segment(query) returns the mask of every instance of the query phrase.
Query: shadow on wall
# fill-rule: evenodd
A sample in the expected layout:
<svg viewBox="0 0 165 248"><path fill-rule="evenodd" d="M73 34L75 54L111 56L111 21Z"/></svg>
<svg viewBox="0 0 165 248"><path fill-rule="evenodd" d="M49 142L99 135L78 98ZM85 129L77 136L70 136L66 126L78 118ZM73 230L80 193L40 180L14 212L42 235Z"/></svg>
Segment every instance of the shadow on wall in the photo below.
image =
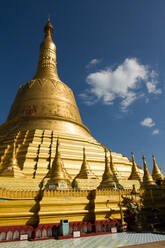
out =
<svg viewBox="0 0 165 248"><path fill-rule="evenodd" d="M85 210L88 210L88 214L84 217L83 221L85 222L89 222L93 224L94 224L96 219L95 212L95 202L96 194L96 190L93 190L89 192L87 198L89 201L90 202L86 205Z"/></svg>
<svg viewBox="0 0 165 248"><path fill-rule="evenodd" d="M40 210L40 203L43 197L44 191L45 190L44 185L44 179L46 178L43 178L39 185L39 190L36 197L35 198L35 203L34 205L30 210L31 213L32 211L33 215L26 223L26 225L30 225L34 227L35 228L37 228L38 224L39 226L40 220L39 214Z"/></svg>

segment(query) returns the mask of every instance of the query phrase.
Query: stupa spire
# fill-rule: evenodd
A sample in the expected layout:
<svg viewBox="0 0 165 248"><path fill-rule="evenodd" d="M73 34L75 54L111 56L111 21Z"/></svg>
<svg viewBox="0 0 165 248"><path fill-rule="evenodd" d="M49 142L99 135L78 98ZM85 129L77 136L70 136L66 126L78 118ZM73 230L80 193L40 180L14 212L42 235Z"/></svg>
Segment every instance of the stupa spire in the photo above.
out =
<svg viewBox="0 0 165 248"><path fill-rule="evenodd" d="M90 132L86 126L82 123L78 107L75 100L74 95L71 89L59 79L57 72L56 63L56 47L52 39L53 28L49 18L44 29L45 37L43 41L40 46L40 53L37 71L35 77L31 80L21 86L18 91L11 109L7 120L9 127L17 130L17 125L19 126L19 130L30 130L37 129L44 130L48 129L51 130L55 130L57 134L64 133L78 135L85 137L91 137ZM4 128L6 133L9 128Z"/></svg>
<svg viewBox="0 0 165 248"><path fill-rule="evenodd" d="M40 52L38 66L36 74L34 78L41 78L54 79L59 80L58 73L57 75L56 58L56 48L55 44L52 39L53 30L54 30L52 25L50 21L50 17L49 15L48 20L44 28L45 37L43 41L40 46Z"/></svg>
<svg viewBox="0 0 165 248"><path fill-rule="evenodd" d="M93 173L89 168L89 167L86 157L85 146L83 149L83 160L79 174L76 176L76 179L87 179L92 177L93 178L95 177Z"/></svg>
<svg viewBox="0 0 165 248"><path fill-rule="evenodd" d="M115 169L113 161L112 152L113 151L109 150L110 154L110 168L115 178L117 179L117 175L115 174L117 174Z"/></svg>
<svg viewBox="0 0 165 248"><path fill-rule="evenodd" d="M159 180L163 180L164 177L156 162L154 154L152 154L153 160L153 165L152 176L155 181Z"/></svg>
<svg viewBox="0 0 165 248"><path fill-rule="evenodd" d="M47 23L44 28L45 36L45 38L48 36L52 38L52 34L54 29L53 28L52 24L50 22L50 15L48 15L48 19Z"/></svg>
<svg viewBox="0 0 165 248"><path fill-rule="evenodd" d="M129 180L137 180L141 182L141 179L139 175L135 161L134 154L135 153L131 152L132 158L132 170L130 175L128 179Z"/></svg>
<svg viewBox="0 0 165 248"><path fill-rule="evenodd" d="M60 151L59 147L60 147L59 139L57 139L56 150L55 158L54 158L51 169L49 171L47 177L50 178L46 187L50 188L50 186L58 189L65 189L69 187L69 188L71 187L70 183L69 178L64 168L64 165L62 160Z"/></svg>
<svg viewBox="0 0 165 248"><path fill-rule="evenodd" d="M10 161L7 166L1 168L0 175L1 176L11 177L20 178L25 177L19 167L17 163L17 162L16 156L17 152L18 147L16 150L16 139L14 139L13 145L14 146L10 148L12 149L11 152L11 156Z"/></svg>
<svg viewBox="0 0 165 248"><path fill-rule="evenodd" d="M57 139L56 150L55 158L52 164L52 168L51 177L57 179L66 179L66 174L64 170L64 167L63 162L61 156L60 148L60 144L59 139Z"/></svg>
<svg viewBox="0 0 165 248"><path fill-rule="evenodd" d="M142 157L143 160L144 172L142 186L144 188L149 188L155 186L155 184L151 175L148 169L145 158L144 153Z"/></svg>
<svg viewBox="0 0 165 248"><path fill-rule="evenodd" d="M100 189L107 188L112 188L116 187L116 182L112 171L111 170L107 155L107 150L105 147L105 168L102 178L102 180L98 188Z"/></svg>

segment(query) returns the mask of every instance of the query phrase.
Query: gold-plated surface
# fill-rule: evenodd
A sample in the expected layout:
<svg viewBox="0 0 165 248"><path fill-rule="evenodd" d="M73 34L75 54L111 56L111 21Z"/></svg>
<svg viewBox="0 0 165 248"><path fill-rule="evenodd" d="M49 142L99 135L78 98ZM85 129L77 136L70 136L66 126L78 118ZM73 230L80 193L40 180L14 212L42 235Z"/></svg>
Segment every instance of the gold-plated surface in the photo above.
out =
<svg viewBox="0 0 165 248"><path fill-rule="evenodd" d="M37 70L36 74L34 78L40 78L54 79L58 81L59 81L59 78L57 73L56 60L56 47L52 39L53 27L51 24L49 18L48 21L44 29L45 35L44 41L42 42L40 46L40 50L39 61Z"/></svg>
<svg viewBox="0 0 165 248"><path fill-rule="evenodd" d="M98 188L101 189L111 188L115 188L116 186L116 182L112 171L111 170L108 159L107 155L107 151L105 148L105 168L103 176L102 175L102 180Z"/></svg>
<svg viewBox="0 0 165 248"><path fill-rule="evenodd" d="M115 178L116 180L117 178L117 170L115 168L113 161L112 151L110 149L109 153L110 151L110 168Z"/></svg>
<svg viewBox="0 0 165 248"><path fill-rule="evenodd" d="M50 130L28 130L10 133L10 135L6 136L0 144L1 167L5 168L8 163L9 165L12 155L12 150L14 139L17 135L16 146L18 148L16 155L18 165L24 175L29 178L42 178L47 175L50 164L50 159L52 162L55 156L56 142L58 137L60 138L61 148L61 156L63 160L64 167L73 180L76 177L80 170L82 163L82 152L84 145L86 148L86 153L88 158L88 162L90 169L95 175L101 179L102 175L104 171L105 161L104 149L100 143L95 140L91 138L86 139L76 135L60 133L60 134ZM113 164L115 168L116 175L121 179L127 179L131 172L132 163L125 157L118 153L112 153L113 160ZM141 169L139 174L143 175L143 171Z"/></svg>
<svg viewBox="0 0 165 248"><path fill-rule="evenodd" d="M157 164L155 158L154 154L152 155L153 159L153 165L152 176L155 181L159 180L163 180L164 177Z"/></svg>
<svg viewBox="0 0 165 248"><path fill-rule="evenodd" d="M105 150L104 146L92 137L87 127L82 123L80 115L72 90L60 80L57 72L56 61L56 47L52 39L53 28L49 19L44 29L45 37L40 47L40 52L37 70L35 77L20 87L10 111L7 121L0 127L0 197L8 201L0 202L0 225L13 225L47 223L56 222L64 218L70 221L78 220L85 221L91 221L90 211L91 193L96 219L105 219L109 214L110 210L107 203L111 196L111 209L114 210L111 218L120 218L119 196L118 191L113 188L121 184L124 194L130 195L132 187L135 184L139 189L140 185L139 180L127 180L130 175L132 167L132 162L121 154ZM144 180L145 184L152 184L146 168ZM141 168L138 168L138 172L142 177L143 173ZM73 190L72 185L77 191ZM100 190L97 189L98 185Z"/></svg>
<svg viewBox="0 0 165 248"><path fill-rule="evenodd" d="M146 188L145 189L149 188L154 187L156 186L154 181L149 171L146 163L145 157L143 154L142 158L143 160L144 172L142 184L142 188Z"/></svg>
<svg viewBox="0 0 165 248"><path fill-rule="evenodd" d="M17 160L16 155L19 149L19 145L17 148L16 150L16 148L15 139L13 145L13 146L12 148L9 144L7 147L7 150L10 150L11 148L11 158L10 158L8 163L5 163L4 167L3 165L2 167L2 162L5 157L1 158L0 177L1 176L8 177L23 178L25 177L19 167L17 163Z"/></svg>
<svg viewBox="0 0 165 248"><path fill-rule="evenodd" d="M36 192L21 192L21 199L13 197L13 201L6 201L0 202L0 226L11 225L25 225L33 220L36 221L35 216L37 216L40 224L45 223L56 223L65 218L71 221L90 221L91 215L88 209L90 206L90 199L91 191L87 190L81 191L72 191L68 190L60 191L49 191L43 191L43 195L39 202L39 209L36 209L36 212L32 211L36 205L36 201L31 198L37 198ZM109 215L111 218L120 218L119 195L118 190L96 190L93 197L95 203L94 214L96 220L100 220L107 219ZM131 196L131 190L122 190L121 195ZM10 192L3 198L10 198L11 194L13 196L14 191ZM113 211L110 215L110 207ZM109 207L109 198L111 203ZM125 209L123 206L123 212ZM18 194L20 192L15 192ZM31 194L31 197L28 196ZM1 189L0 192L1 195Z"/></svg>
<svg viewBox="0 0 165 248"><path fill-rule="evenodd" d="M72 186L76 189L84 189L91 190L96 189L100 181L98 177L96 177L92 170L91 170L87 161L86 156L85 147L83 147L83 159L81 167L79 172L73 181Z"/></svg>
<svg viewBox="0 0 165 248"><path fill-rule="evenodd" d="M96 178L96 177L92 171L90 169L86 159L85 146L83 149L83 160L80 171L76 177L76 179L83 179Z"/></svg>
<svg viewBox="0 0 165 248"><path fill-rule="evenodd" d="M137 167L135 161L134 154L132 151L131 155L132 153L132 170L130 175L128 179L131 180L139 180L137 181L141 182L141 178L137 169Z"/></svg>
<svg viewBox="0 0 165 248"><path fill-rule="evenodd" d="M5 167L8 164L11 157L11 150L8 146L13 146L14 139L17 137L16 142L16 147L19 148L16 155L18 165L24 175L33 179L38 177L42 178L47 175L49 167L55 153L57 136L61 141L61 156L63 160L64 167L72 179L77 176L81 168L82 160L81 156L83 147L86 147L86 152L88 155L88 162L91 172L101 179L104 169L104 149L102 145L92 137L88 129L82 123L72 90L67 85L60 81L57 73L56 62L56 47L52 39L53 28L49 19L44 29L45 37L40 48L40 54L38 66L36 74L34 78L20 87L10 111L7 121L0 127L0 149L1 167ZM131 168L131 162L125 157L120 154L113 153L113 161L115 173L121 178L128 178ZM143 173L141 169L141 174Z"/></svg>
<svg viewBox="0 0 165 248"><path fill-rule="evenodd" d="M40 49L40 53L38 66L36 74L34 78L23 85L19 89L14 102L11 108L6 124L6 128L1 128L0 132L6 132L12 128L20 129L46 129L55 130L61 132L77 134L77 135L90 137L89 131L82 123L79 111L72 91L67 85L60 81L57 73L56 62L56 46L52 40L52 36L53 28L49 20L44 29L45 33L45 37L44 40L41 44Z"/></svg>
<svg viewBox="0 0 165 248"><path fill-rule="evenodd" d="M64 168L63 162L61 158L61 155L59 145L59 139L57 139L56 152L55 157L53 161L52 166L49 171L47 177L50 178L47 183L47 188L50 189L62 189L71 188L71 184L68 176Z"/></svg>

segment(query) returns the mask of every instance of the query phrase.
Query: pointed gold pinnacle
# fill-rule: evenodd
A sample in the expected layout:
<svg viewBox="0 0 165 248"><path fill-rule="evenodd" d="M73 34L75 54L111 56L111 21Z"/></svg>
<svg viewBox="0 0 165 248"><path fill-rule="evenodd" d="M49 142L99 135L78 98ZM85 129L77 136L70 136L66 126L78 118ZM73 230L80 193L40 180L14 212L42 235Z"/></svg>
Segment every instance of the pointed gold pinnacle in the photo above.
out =
<svg viewBox="0 0 165 248"><path fill-rule="evenodd" d="M151 175L149 172L146 162L144 154L143 154L142 158L143 160L144 172L142 186L144 188L149 188L155 186L155 184Z"/></svg>

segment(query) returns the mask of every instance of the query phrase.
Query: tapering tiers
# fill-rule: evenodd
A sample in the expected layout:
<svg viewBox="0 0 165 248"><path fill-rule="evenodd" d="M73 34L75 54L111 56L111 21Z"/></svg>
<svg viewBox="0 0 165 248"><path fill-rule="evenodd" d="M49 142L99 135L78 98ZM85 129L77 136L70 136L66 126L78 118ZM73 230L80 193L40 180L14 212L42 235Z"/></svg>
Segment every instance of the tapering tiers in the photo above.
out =
<svg viewBox="0 0 165 248"><path fill-rule="evenodd" d="M73 188L81 190L79 189L83 189L88 190L96 189L98 185L99 181L98 177L96 177L92 170L91 170L86 157L86 151L84 146L83 148L83 159L81 167L79 172L75 178L74 179L72 184Z"/></svg>
<svg viewBox="0 0 165 248"><path fill-rule="evenodd" d="M144 155L142 156L144 169L143 181L141 187L142 185L142 188L146 189L155 187L156 186L155 182L154 182L152 177L149 171L146 163L145 157Z"/></svg>
<svg viewBox="0 0 165 248"><path fill-rule="evenodd" d="M132 156L132 170L130 175L128 179L131 180L139 180L137 181L141 182L141 178L138 172L137 167L135 161L134 154L135 153L131 152Z"/></svg>
<svg viewBox="0 0 165 248"><path fill-rule="evenodd" d="M58 73L57 75L56 58L56 47L52 39L53 29L53 27L48 18L48 21L44 29L45 34L45 38L43 42L41 43L40 47L40 51L39 62L36 74L34 78L41 78L54 79L59 80Z"/></svg>
<svg viewBox="0 0 165 248"><path fill-rule="evenodd" d="M64 216L69 222L76 221L86 223L92 223L106 219L106 223L110 223L109 231L113 224L118 225L120 217L122 224L123 216L121 202L122 193L130 198L133 193L136 195L136 189L140 189L139 177L138 172L143 175L142 168L138 170L132 153L132 162L126 157L121 154L113 152L113 159L111 150L107 156L107 151L102 144L92 137L87 127L82 123L79 111L72 91L65 83L61 82L57 73L56 60L56 47L52 39L53 32L53 28L49 18L44 30L45 35L40 47L40 53L37 71L35 77L21 86L18 91L7 120L0 128L0 198L8 201L0 201L1 214L0 219L0 226L8 225L9 229L5 228L6 232L5 237L8 237L8 231L12 225L12 236L14 240L15 227L18 225L24 226L27 233L27 224L29 231L34 230L36 239L38 236L47 237L43 233L43 226L47 223L53 223L49 227L53 236L54 231L54 223L58 223ZM144 157L143 156L144 172L143 183L142 185L145 190L156 186L148 170ZM105 226L102 222L102 229L104 227L108 230L108 224ZM29 224L34 226L36 229L29 229ZM133 185L138 187L131 191ZM128 180L129 175L134 180ZM82 159L82 149L83 151L83 162ZM39 231L41 235L36 235ZM18 178L24 176L26 178ZM112 213L108 210L112 209ZM157 186L156 189L161 188Z"/></svg>
<svg viewBox="0 0 165 248"><path fill-rule="evenodd" d="M83 179L96 178L96 177L92 171L90 169L88 163L86 159L86 157L85 146L83 149L83 160L79 174L76 176L76 179Z"/></svg>
<svg viewBox="0 0 165 248"><path fill-rule="evenodd" d="M59 137L62 141L61 147L63 152L61 158L64 163L64 168L60 173L65 178L63 171L66 172L66 178L74 180L79 173L80 178L87 177L87 179L76 179L82 181L80 186L83 185L83 189L96 189L99 184L103 174L105 163L103 146L96 139L92 137L87 127L82 123L78 108L72 91L65 83L61 82L57 74L56 65L56 47L52 39L53 33L53 27L49 18L44 29L45 36L40 48L40 55L38 67L36 75L34 79L27 82L20 87L18 91L6 122L0 128L0 139L3 140L0 145L1 168L10 164L11 152L13 148L13 139L18 133L18 138L16 144L16 148L20 147L16 153L16 161L21 169L21 171L26 178L37 180L42 179L54 169L56 163L54 157L56 146L55 140ZM127 179L130 173L131 165L130 161L121 154L113 153L114 164L112 160L112 153L110 156L110 165L111 171L115 179L120 175L121 179ZM83 147L85 147L83 161L81 156ZM56 179L56 171L52 177ZM86 150L87 152L88 158L86 158ZM51 167L53 160L53 169ZM140 169L141 174L144 173Z"/></svg>
<svg viewBox="0 0 165 248"><path fill-rule="evenodd" d="M110 154L110 168L113 174L117 181L117 173L115 169L114 162L113 164L112 152L113 151L109 150Z"/></svg>
<svg viewBox="0 0 165 248"><path fill-rule="evenodd" d="M50 179L47 186L50 189L62 189L71 188L71 184L68 176L64 168L64 165L62 160L59 146L60 146L59 139L57 139L56 152L55 157L53 161L52 166L49 171L47 177L50 178Z"/></svg>
<svg viewBox="0 0 165 248"><path fill-rule="evenodd" d="M44 29L45 37L43 41L40 46L40 52L38 66L36 74L34 78L23 85L19 89L13 104L10 111L7 122L5 126L6 127L4 131L0 131L3 135L12 127L13 131L15 127L19 126L19 130L32 130L36 129L45 130L45 129L54 130L60 135L62 133L66 133L81 136L91 137L90 133L87 127L82 123L79 111L77 106L75 100L72 90L65 84L60 80L57 73L56 60L56 47L52 39L53 28L49 20L48 21Z"/></svg>
<svg viewBox="0 0 165 248"><path fill-rule="evenodd" d="M115 178L112 171L111 172L110 166L107 155L107 150L105 147L105 168L102 178L102 180L98 188L101 189L112 188L116 187L116 183Z"/></svg>
<svg viewBox="0 0 165 248"><path fill-rule="evenodd" d="M8 147L11 155L10 162L7 164L6 165L4 160L4 164L1 165L0 174L0 176L8 177L21 178L25 177L19 167L17 163L16 155L17 153L17 149L19 149L19 146L16 150L16 141L14 138L13 147L10 146Z"/></svg>
<svg viewBox="0 0 165 248"><path fill-rule="evenodd" d="M160 180L162 181L164 177L156 162L154 154L152 155L153 159L153 165L152 176L156 183L159 179Z"/></svg>

